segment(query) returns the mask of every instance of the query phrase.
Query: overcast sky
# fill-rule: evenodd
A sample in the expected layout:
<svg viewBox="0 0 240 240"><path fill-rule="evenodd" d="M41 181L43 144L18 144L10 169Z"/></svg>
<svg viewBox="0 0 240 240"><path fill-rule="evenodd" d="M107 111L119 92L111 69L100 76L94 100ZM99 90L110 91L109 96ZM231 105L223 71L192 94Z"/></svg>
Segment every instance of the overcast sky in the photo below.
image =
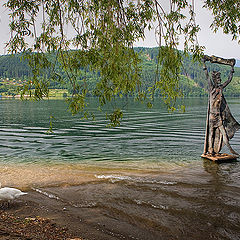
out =
<svg viewBox="0 0 240 240"><path fill-rule="evenodd" d="M210 13L207 9L202 9L202 1L197 0L195 8L197 13L196 17L197 23L201 26L201 31L198 37L200 45L204 45L206 47L205 54L212 55L220 56L226 58L233 58L240 59L240 53L239 49L240 45L236 41L232 41L230 35L226 35L222 33L222 30L214 34L210 29L209 25L210 26L212 18ZM1 6L7 0L1 0L0 7L0 55L8 53L4 47L9 38L10 33L8 25L9 22L8 17L8 12ZM150 32L151 33L147 33L147 36L145 40L136 43L136 46L140 46L153 47L157 45L154 34Z"/></svg>

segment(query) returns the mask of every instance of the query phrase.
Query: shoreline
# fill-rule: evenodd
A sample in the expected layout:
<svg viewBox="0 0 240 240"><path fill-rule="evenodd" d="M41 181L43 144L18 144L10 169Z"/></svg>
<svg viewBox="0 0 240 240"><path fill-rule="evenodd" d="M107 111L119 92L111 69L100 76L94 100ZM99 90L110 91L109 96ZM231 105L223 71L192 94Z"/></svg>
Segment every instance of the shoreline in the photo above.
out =
<svg viewBox="0 0 240 240"><path fill-rule="evenodd" d="M153 240L162 239L166 240L181 239L193 240L210 239L232 239L239 235L240 230L238 217L240 212L240 207L236 204L240 197L239 185L234 176L238 179L240 163L218 165L205 160L202 167L191 166L192 168L185 167L178 171L166 173L160 172L142 174L104 173L96 179L86 179L84 174L77 173L84 180L75 185L63 184L56 186L34 186L26 195L12 202L5 212L19 221L30 221L36 225L54 227L59 230L58 234L64 233L66 237L53 238L53 240L63 239L88 240ZM15 238L19 239L47 239L52 240L51 238L37 237L32 236L28 238ZM225 234L225 231L232 232L232 238ZM12 238L2 238L0 229L0 240L16 239ZM230 203L225 199L233 199ZM233 177L230 183L228 177ZM230 211L232 215L228 216Z"/></svg>
<svg viewBox="0 0 240 240"><path fill-rule="evenodd" d="M7 214L7 219L11 218L16 219L14 221L26 223L26 221L31 222L35 225L38 225L44 227L46 223L55 228L56 233L55 238L49 238L49 236L44 237L44 234L39 238L35 238L34 235L29 238L24 238L24 230L22 238L16 238L19 239L62 239L91 240L95 239L104 240L109 240L120 239L113 234L115 233L110 234L99 226L92 220L96 217L99 217L98 210L90 206L76 206L72 203L59 198L51 194L47 195L45 189L41 191L29 191L28 194L10 203L9 207L1 210L0 214ZM64 190L60 187L58 187L53 189L60 192ZM0 239L5 239L3 235L0 230ZM8 224L9 230L16 228ZM69 190L76 187L68 187ZM67 197L71 198L71 194ZM61 235L62 231L65 234ZM59 233L60 237L57 237Z"/></svg>
<svg viewBox="0 0 240 240"><path fill-rule="evenodd" d="M51 187L32 190L25 195L11 203L9 208L7 208L2 212L13 218L16 222L31 223L34 225L38 225L40 229L45 227L46 224L53 228L52 232L56 235L52 238L50 238L48 233L46 237L41 231L38 238L33 234L29 236L29 232L25 232L22 230L23 234L22 238L16 238L18 239L65 240L112 240L127 239L132 240L136 239L147 240L153 240L158 239L159 235L144 227L139 226L129 221L119 213L115 216L109 215L104 208L100 205L89 202L76 203L81 193L81 186L61 186L56 187ZM10 232L15 230L15 223L12 225L8 225ZM0 232L0 240L11 239L15 238L2 238L1 231ZM167 240L172 238L163 238Z"/></svg>

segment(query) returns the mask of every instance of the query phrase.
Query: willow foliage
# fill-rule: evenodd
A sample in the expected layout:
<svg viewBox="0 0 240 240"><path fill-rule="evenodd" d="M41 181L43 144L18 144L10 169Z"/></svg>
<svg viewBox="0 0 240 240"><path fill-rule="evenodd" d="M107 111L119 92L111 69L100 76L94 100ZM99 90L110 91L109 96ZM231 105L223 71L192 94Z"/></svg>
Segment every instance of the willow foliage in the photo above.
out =
<svg viewBox="0 0 240 240"><path fill-rule="evenodd" d="M34 0L8 0L4 6L10 10L11 24L10 22L11 37L7 45L10 53L22 53L28 60L33 72L33 78L22 88L22 95L27 94L36 99L41 99L48 95L49 80L53 79L62 82L61 76L57 71L56 64L60 64L72 86L72 97L68 99L70 108L73 113L81 112L86 118L88 114L88 101L86 97L89 93L88 86L83 74L81 84L77 79L82 70L95 72L99 77L99 81L91 95L98 97L100 108L117 97L133 95L140 101L146 100L150 107L155 91L160 91L166 104L173 109L176 98L180 96L179 85L179 75L182 63L182 55L177 51L180 36L184 36L184 54L192 53L194 58L198 59L205 48L197 44L197 32L201 29L195 22L194 1L180 0L171 0L167 3L163 0ZM160 47L159 50L158 67L155 81L147 92L141 90L141 64L139 56L133 49L133 43L140 39L144 39L146 30L155 28L156 38ZM205 0L205 7L211 9L215 18L212 26L215 31L219 27L223 27L224 31L232 34L235 39L239 34L239 2L235 0L216 1ZM112 112L106 115L112 124L118 124L123 112L117 108ZM221 14L216 13L219 8Z"/></svg>

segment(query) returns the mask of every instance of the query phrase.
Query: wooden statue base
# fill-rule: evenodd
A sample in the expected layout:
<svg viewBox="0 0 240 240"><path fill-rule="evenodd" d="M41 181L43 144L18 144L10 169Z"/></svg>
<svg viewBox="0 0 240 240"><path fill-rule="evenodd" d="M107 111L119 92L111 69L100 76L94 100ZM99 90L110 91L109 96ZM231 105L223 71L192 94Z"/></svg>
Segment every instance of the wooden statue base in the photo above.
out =
<svg viewBox="0 0 240 240"><path fill-rule="evenodd" d="M203 158L211 160L215 162L230 162L235 160L239 157L235 155L231 155L224 153L216 155L202 154L201 157Z"/></svg>

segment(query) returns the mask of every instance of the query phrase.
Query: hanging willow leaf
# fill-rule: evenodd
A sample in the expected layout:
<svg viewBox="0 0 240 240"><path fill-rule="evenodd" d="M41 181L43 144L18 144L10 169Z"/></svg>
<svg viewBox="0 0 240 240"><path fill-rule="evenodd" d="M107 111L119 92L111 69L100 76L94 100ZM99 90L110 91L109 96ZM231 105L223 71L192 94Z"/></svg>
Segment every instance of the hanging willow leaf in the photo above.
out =
<svg viewBox="0 0 240 240"><path fill-rule="evenodd" d="M151 107L155 94L158 90L170 109L175 109L176 99L181 96L179 89L179 76L183 58L178 50L180 37L185 37L183 54L193 54L193 59L197 61L203 54L204 47L198 44L197 37L200 27L195 21L194 1L180 0L170 0L168 5L164 0L97 0L38 0L34 1L8 0L4 6L9 9L11 20L10 25L11 37L7 45L10 53L21 53L27 59L32 70L32 78L22 89L22 96L27 95L38 100L48 96L49 82L58 81L63 85L71 83L71 97L68 101L72 113L81 113L87 117L88 95L98 97L100 108L120 96L135 96L135 100L146 101ZM141 73L141 60L139 54L132 49L135 42L145 38L146 29L156 29L156 38L160 47L155 80L149 90L142 88ZM215 0L204 0L204 6L212 11L214 18L212 25L214 32L221 26L225 33L231 33L234 39L238 38L240 31L239 25L240 13L238 0L219 1ZM118 125L122 116L121 111L116 110L107 115L111 123ZM85 79L89 71L98 79L94 91L89 91L89 82Z"/></svg>

